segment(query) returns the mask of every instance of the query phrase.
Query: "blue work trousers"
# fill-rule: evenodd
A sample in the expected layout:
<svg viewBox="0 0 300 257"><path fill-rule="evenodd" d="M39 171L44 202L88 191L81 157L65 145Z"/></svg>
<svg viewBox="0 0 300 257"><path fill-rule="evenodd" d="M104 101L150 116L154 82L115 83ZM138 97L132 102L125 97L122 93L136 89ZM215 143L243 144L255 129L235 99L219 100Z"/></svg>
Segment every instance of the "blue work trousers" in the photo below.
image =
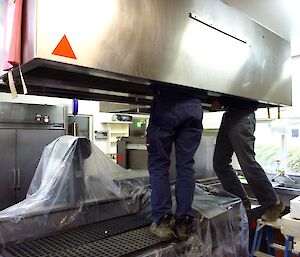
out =
<svg viewBox="0 0 300 257"><path fill-rule="evenodd" d="M172 207L172 202L169 178L170 156L173 142L175 146L176 162L176 168L177 174L175 192L177 209L176 207L175 219L181 220L186 216L192 216L192 204L195 185L194 172L193 167L194 161L193 157L200 143L203 128L202 123L203 114L201 100L197 98L180 96L176 97L168 97L168 95L164 95L156 94L152 104L150 122L147 131L148 159L148 166L152 191L151 199L152 213L152 218L154 222L159 222L165 214L171 213Z"/></svg>

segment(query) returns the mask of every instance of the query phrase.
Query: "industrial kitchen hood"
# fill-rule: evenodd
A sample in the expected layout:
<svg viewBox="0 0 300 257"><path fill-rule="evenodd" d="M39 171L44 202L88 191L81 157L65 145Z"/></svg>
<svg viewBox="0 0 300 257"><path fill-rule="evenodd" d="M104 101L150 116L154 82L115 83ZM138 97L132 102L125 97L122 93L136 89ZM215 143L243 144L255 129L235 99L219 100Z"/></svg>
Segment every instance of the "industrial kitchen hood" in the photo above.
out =
<svg viewBox="0 0 300 257"><path fill-rule="evenodd" d="M258 24L238 11L218 0L163 0L133 0L129 1L113 0L70 1L66 0L43 1L39 0L25 0L23 16L22 55L22 71L30 93L43 95L144 104L151 102L151 91L149 85L154 82L165 83L232 96L253 99L265 104L291 105L291 90L290 46L287 41ZM14 72L14 77L18 85L19 73L17 68ZM3 75L3 80L7 82L7 75Z"/></svg>

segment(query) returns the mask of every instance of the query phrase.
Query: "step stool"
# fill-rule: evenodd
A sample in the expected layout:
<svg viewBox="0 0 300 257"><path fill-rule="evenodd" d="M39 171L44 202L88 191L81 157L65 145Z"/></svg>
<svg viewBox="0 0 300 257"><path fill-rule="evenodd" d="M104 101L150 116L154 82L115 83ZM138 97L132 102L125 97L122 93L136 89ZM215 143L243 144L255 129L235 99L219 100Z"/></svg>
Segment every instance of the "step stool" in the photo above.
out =
<svg viewBox="0 0 300 257"><path fill-rule="evenodd" d="M278 219L274 222L266 222L259 219L257 222L256 230L252 246L250 257L270 257L275 256L275 249L279 249L284 250L284 257L292 257L292 253L294 253L299 254L299 257L300 257L300 254L296 252L292 250L293 246L294 237L292 236L286 236L285 246L277 244L273 242L273 230L274 228L280 230L281 228L281 219ZM268 253L266 253L259 251L261 242L263 235L265 235L267 246Z"/></svg>

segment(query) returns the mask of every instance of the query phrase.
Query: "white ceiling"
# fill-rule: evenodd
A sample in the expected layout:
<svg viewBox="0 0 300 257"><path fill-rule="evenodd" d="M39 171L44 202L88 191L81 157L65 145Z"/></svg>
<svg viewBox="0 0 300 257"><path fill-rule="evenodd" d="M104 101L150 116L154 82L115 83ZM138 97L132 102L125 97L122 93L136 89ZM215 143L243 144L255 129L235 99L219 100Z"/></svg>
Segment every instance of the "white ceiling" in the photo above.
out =
<svg viewBox="0 0 300 257"><path fill-rule="evenodd" d="M223 0L225 3L238 9L246 14L254 20L291 42L291 48L292 56L300 55L300 0Z"/></svg>

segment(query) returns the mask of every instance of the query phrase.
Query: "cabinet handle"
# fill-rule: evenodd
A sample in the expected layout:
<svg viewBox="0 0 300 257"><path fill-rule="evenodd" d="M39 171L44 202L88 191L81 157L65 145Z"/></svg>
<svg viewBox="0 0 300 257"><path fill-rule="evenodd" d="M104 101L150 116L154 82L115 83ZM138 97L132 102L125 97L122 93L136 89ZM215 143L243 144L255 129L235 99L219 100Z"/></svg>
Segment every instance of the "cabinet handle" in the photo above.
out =
<svg viewBox="0 0 300 257"><path fill-rule="evenodd" d="M13 190L16 190L17 180L17 171L15 170L11 170L12 173L13 171Z"/></svg>
<svg viewBox="0 0 300 257"><path fill-rule="evenodd" d="M21 170L19 169L16 170L17 175L17 179L16 188L18 190L20 190L21 180Z"/></svg>

